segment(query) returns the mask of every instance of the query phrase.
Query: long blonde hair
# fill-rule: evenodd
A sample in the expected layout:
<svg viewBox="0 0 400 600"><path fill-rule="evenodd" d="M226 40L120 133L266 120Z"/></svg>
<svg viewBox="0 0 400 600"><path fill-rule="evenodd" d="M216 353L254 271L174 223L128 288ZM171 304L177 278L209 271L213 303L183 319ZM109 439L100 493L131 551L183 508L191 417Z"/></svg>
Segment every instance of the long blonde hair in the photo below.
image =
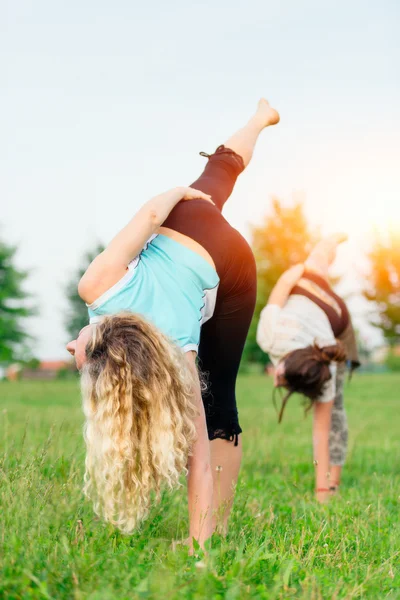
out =
<svg viewBox="0 0 400 600"><path fill-rule="evenodd" d="M86 349L87 359L83 368L81 383L84 413L86 418L84 433L87 451L84 493L93 501L95 512L128 534L147 516L153 491L158 500L163 483L171 489L179 485L180 474L184 472L195 436L194 418L197 413L193 399L193 377L181 349L171 342L155 327L137 314L122 313L105 317L94 327L93 336Z"/></svg>

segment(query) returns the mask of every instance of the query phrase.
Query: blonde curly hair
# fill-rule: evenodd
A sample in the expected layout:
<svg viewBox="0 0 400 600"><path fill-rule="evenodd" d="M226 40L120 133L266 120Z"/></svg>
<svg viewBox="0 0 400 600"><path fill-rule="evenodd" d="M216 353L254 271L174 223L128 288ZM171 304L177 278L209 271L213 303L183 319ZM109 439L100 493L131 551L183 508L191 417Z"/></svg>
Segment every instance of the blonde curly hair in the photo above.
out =
<svg viewBox="0 0 400 600"><path fill-rule="evenodd" d="M93 335L86 348L87 359L82 370L81 386L84 412L86 419L84 434L87 450L84 492L93 502L95 512L125 533L131 533L136 525L147 516L153 491L158 500L163 483L171 489L178 486L181 473L185 472L188 458L195 438L194 418L197 414L193 397L193 377L181 349L171 342L154 326L137 314L122 313L105 317L93 329Z"/></svg>

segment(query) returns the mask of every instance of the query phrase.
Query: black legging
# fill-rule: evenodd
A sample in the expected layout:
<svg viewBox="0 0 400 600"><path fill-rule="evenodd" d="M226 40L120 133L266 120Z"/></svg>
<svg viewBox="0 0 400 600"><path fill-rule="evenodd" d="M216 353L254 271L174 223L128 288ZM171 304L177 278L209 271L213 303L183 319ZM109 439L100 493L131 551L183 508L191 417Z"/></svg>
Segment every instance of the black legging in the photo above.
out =
<svg viewBox="0 0 400 600"><path fill-rule="evenodd" d="M199 349L200 370L206 375L207 389L203 396L209 437L210 440L220 438L236 442L242 430L239 424L235 393L236 379L246 338L254 310L256 297L256 270L254 256L246 240L226 221L221 212L234 187L237 178L244 168L242 157L221 145L214 154L210 156L204 172L191 186L212 196L215 206L203 200L196 200L189 202L180 202L173 210L163 225L187 236L194 240L207 250L213 259L220 279L220 283L214 315L202 328Z"/></svg>

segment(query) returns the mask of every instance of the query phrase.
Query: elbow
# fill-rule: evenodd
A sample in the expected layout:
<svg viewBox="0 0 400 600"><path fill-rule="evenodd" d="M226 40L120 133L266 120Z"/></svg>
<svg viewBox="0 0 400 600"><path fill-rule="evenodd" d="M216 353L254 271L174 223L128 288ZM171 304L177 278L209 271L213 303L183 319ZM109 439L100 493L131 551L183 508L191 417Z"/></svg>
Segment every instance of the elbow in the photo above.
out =
<svg viewBox="0 0 400 600"><path fill-rule="evenodd" d="M151 208L149 212L149 222L151 226L154 230L161 226L163 222L163 220L156 208Z"/></svg>
<svg viewBox="0 0 400 600"><path fill-rule="evenodd" d="M81 299L86 303L90 304L91 300L90 299L93 295L93 288L92 284L88 281L88 279L84 274L83 276L80 280L78 286L78 293Z"/></svg>

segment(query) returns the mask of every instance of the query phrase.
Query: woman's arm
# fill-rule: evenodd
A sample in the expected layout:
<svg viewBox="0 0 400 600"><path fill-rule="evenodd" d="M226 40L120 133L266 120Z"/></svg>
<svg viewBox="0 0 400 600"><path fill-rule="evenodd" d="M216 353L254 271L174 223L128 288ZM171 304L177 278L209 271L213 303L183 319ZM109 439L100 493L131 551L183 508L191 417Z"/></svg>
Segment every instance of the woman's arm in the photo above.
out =
<svg viewBox="0 0 400 600"><path fill-rule="evenodd" d="M90 304L119 280L124 274L130 261L136 257L142 249L146 242L158 229L178 202L182 200L202 199L212 202L211 197L203 192L186 187L178 187L153 198L145 204L132 219L113 239L104 251L95 258L80 281L78 288L79 294L84 301Z"/></svg>
<svg viewBox="0 0 400 600"><path fill-rule="evenodd" d="M196 403L199 410L199 415L196 419L195 424L197 432L197 438L194 446L192 455L189 459L187 483L188 489L189 521L189 546L193 551L193 539L196 539L200 546L204 548L204 543L212 534L213 479L212 477L210 455L210 446L208 436L204 408L201 393L196 364L196 356L194 352L190 352L186 354L189 365L196 379L196 388L195 393Z"/></svg>
<svg viewBox="0 0 400 600"><path fill-rule="evenodd" d="M285 305L292 289L303 275L304 271L304 264L297 264L283 273L274 287L269 297L268 304L272 304L281 307Z"/></svg>
<svg viewBox="0 0 400 600"><path fill-rule="evenodd" d="M279 317L279 313L286 303L292 289L303 274L304 268L303 264L298 264L283 273L277 282L271 293L267 304L261 312L256 335L257 343L264 352L270 353L273 347L274 341L276 324Z"/></svg>
<svg viewBox="0 0 400 600"><path fill-rule="evenodd" d="M323 502L327 501L330 497L329 488L329 472L330 468L329 445L329 438L331 422L331 417L333 405L333 400L329 402L324 402L314 401L314 408L313 437L314 459L316 467L316 496L318 501Z"/></svg>

